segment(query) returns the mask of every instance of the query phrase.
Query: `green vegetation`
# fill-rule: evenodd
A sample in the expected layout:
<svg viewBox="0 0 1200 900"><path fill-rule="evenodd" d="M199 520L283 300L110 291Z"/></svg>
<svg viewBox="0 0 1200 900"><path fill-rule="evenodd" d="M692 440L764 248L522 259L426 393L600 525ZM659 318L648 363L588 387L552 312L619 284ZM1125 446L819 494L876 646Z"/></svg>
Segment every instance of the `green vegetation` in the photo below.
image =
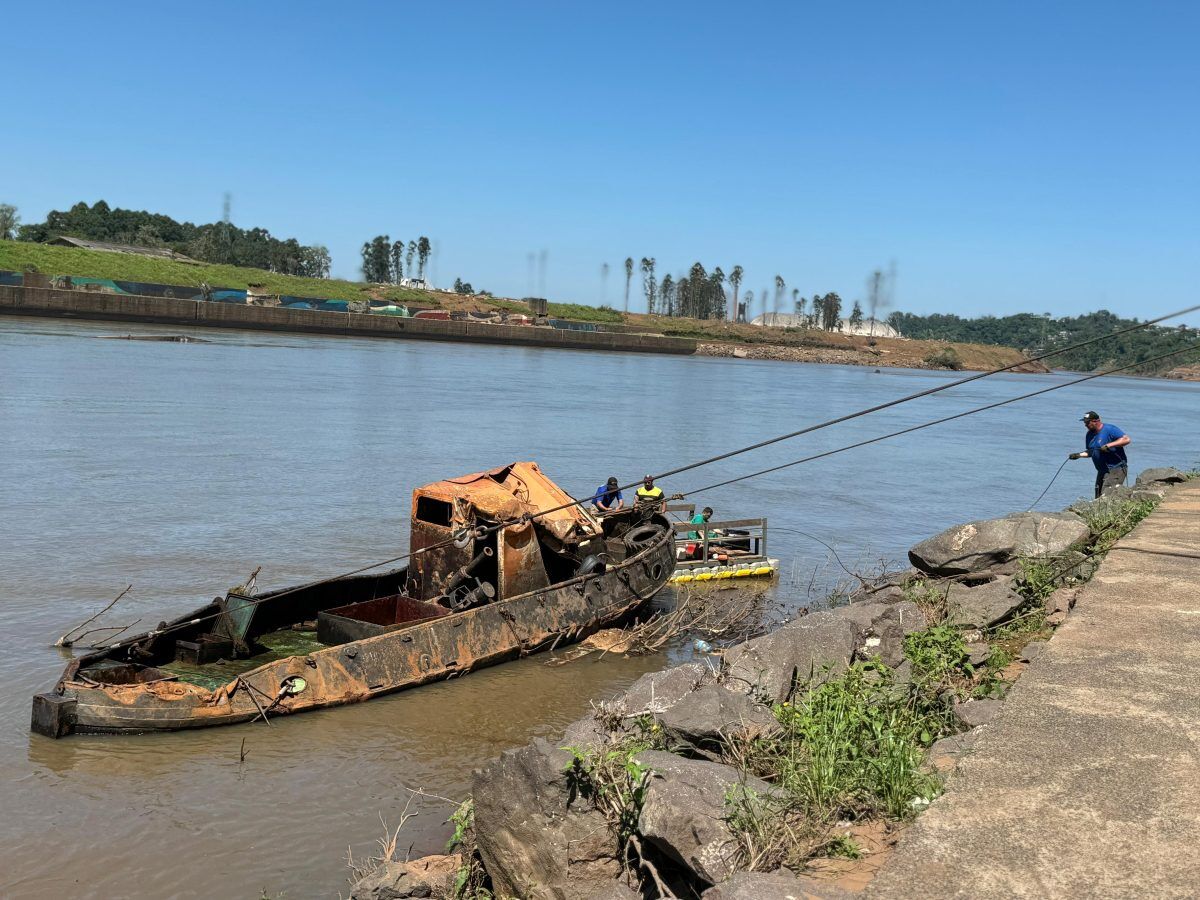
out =
<svg viewBox="0 0 1200 900"><path fill-rule="evenodd" d="M1081 505L1077 510L1088 526L1093 536L1086 552L1101 553L1106 552L1121 537L1127 533L1153 511L1159 501L1155 499L1138 500L1102 497L1090 503Z"/></svg>
<svg viewBox="0 0 1200 900"><path fill-rule="evenodd" d="M553 317L591 322L621 324L624 320L624 316L613 308L606 306L595 307L578 304L549 302L548 307L549 315Z"/></svg>
<svg viewBox="0 0 1200 900"><path fill-rule="evenodd" d="M940 789L937 780L923 768L924 749L950 729L950 719L939 688L932 679L918 679L910 685L896 681L891 670L876 663L854 663L842 677L812 683L800 689L793 700L773 707L782 731L773 736L727 745L727 761L772 783L776 790L770 797L757 797L743 791L726 798L727 820L739 841L744 866L765 871L784 864L795 867L816 856L854 856L858 849L843 837L830 835L836 823L882 817L905 821L932 799Z"/></svg>
<svg viewBox="0 0 1200 900"><path fill-rule="evenodd" d="M447 821L454 829L446 847L446 853L460 853L461 863L455 874L451 896L452 900L492 900L492 892L486 887L488 879L477 850L474 825L474 799L468 799L459 805Z"/></svg>
<svg viewBox="0 0 1200 900"><path fill-rule="evenodd" d="M949 369L957 371L963 369L963 362L953 347L947 347L931 352L925 356L924 361L928 364L936 367Z"/></svg>
<svg viewBox="0 0 1200 900"><path fill-rule="evenodd" d="M300 277L244 267L212 264L194 264L159 258L20 242L0 241L0 269L20 272L30 270L52 276L61 275L179 285L199 287L204 282L215 288L246 289L253 285L268 293L328 299L361 300L371 297L428 306L439 306L436 296L427 292L397 287L374 289L369 284L332 279Z"/></svg>
<svg viewBox="0 0 1200 900"><path fill-rule="evenodd" d="M1124 319L1104 310L1079 316L1056 318L1025 313L1011 316L965 319L955 315L936 314L925 317L896 311L888 317L888 322L907 338L1003 345L1031 353L1045 352L1093 338L1105 336L1137 324L1138 319ZM1091 371L1122 366L1143 359L1197 345L1197 331L1183 326L1173 327L1154 326L1053 357L1048 362L1055 367L1079 371ZM1156 374L1197 359L1196 355L1182 353L1178 356L1143 367L1132 369L1131 373Z"/></svg>
<svg viewBox="0 0 1200 900"><path fill-rule="evenodd" d="M609 748L584 750L574 747L564 748L572 757L566 773L570 790L587 800L603 813L613 826L621 847L625 847L636 831L638 819L644 799L649 769L635 760L637 754L651 748L651 743L639 737L630 737Z"/></svg>
<svg viewBox="0 0 1200 900"><path fill-rule="evenodd" d="M973 671L968 661L969 655L960 631L949 626L937 625L922 631L915 632L907 636L904 641L905 656L911 662L914 679L929 683L942 683L952 676L962 674L971 675Z"/></svg>
<svg viewBox="0 0 1200 900"><path fill-rule="evenodd" d="M166 215L110 207L101 199L90 207L85 203L77 203L67 211L51 211L44 222L22 225L16 233L20 241L40 243L60 235L153 248L166 248L196 259L214 263L258 268L287 274L321 278L329 275L331 261L328 250L321 245L303 246L294 238L280 240L262 228L241 229L226 221L199 226L186 222L179 222Z"/></svg>

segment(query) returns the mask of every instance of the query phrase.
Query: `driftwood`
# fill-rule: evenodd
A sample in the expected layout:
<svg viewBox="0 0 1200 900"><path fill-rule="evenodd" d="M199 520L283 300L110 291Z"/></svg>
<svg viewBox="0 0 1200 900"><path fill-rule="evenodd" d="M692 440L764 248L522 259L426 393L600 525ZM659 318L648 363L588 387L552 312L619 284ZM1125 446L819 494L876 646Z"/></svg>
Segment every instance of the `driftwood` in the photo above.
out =
<svg viewBox="0 0 1200 900"><path fill-rule="evenodd" d="M74 643L86 635L105 630L126 630L137 622L125 627L118 626L111 628L99 628L88 631L83 630L106 612L115 606L132 588L132 584L124 589L116 598L100 611L79 625L69 630L55 642L54 646L68 648L72 647Z"/></svg>

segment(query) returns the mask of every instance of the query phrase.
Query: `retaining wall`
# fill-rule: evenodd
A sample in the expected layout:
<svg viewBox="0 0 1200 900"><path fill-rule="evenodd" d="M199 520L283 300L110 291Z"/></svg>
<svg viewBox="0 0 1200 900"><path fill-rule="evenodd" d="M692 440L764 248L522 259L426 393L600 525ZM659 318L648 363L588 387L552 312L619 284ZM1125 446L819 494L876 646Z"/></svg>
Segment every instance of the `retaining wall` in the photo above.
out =
<svg viewBox="0 0 1200 900"><path fill-rule="evenodd" d="M167 324L188 327L218 327L336 335L418 339L629 352L692 354L697 349L695 340L657 335L574 331L528 326L498 325L465 321L423 319L253 306L37 287L0 286L0 313L4 314Z"/></svg>

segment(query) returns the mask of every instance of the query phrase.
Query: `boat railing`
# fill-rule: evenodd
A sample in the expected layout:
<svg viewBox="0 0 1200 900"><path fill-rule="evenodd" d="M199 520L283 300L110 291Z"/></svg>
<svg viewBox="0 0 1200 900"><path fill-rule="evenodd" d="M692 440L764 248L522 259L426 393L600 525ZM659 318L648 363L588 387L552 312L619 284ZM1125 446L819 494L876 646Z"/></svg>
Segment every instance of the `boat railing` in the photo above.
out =
<svg viewBox="0 0 1200 900"><path fill-rule="evenodd" d="M713 556L724 551L732 558L751 560L765 559L767 555L767 520L762 518L713 521L702 523L678 522L673 524L678 569L712 565ZM689 537L689 533L695 533L697 537ZM693 552L687 552L690 546Z"/></svg>

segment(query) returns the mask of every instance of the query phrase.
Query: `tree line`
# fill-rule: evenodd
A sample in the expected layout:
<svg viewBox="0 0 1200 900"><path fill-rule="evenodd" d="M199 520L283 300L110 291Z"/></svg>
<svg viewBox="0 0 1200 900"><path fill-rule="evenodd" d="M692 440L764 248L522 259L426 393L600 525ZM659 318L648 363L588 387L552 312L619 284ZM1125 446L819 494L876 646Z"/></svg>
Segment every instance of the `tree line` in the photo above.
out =
<svg viewBox="0 0 1200 900"><path fill-rule="evenodd" d="M1023 313L1001 317L964 318L951 314L918 315L894 311L886 321L907 337L1010 346L1032 354L1111 334L1137 324L1139 320L1122 318L1105 309L1079 316L1054 318L1050 313L1041 314ZM1196 345L1196 328L1152 326L1051 357L1047 362L1054 367L1087 372L1127 365L1153 356ZM1155 374L1195 360L1195 356L1180 355L1133 371L1145 374Z"/></svg>
<svg viewBox="0 0 1200 900"><path fill-rule="evenodd" d="M416 279L423 280L426 266L431 253L431 242L425 235L406 243L401 239L392 242L388 235L378 235L362 245L361 254L364 280L375 283L399 284L407 272L410 279L414 277L414 256L417 262Z"/></svg>
<svg viewBox="0 0 1200 900"><path fill-rule="evenodd" d="M641 286L649 315L740 321L751 320L756 299L753 289L741 292L744 275L743 267L735 264L727 275L719 265L709 272L701 262L695 262L686 273L677 277L666 273L659 281L656 258L644 256L636 266L632 256L624 260L625 282L624 309L627 314L635 271L641 274ZM801 327L835 330L840 327L843 302L836 292L813 296L811 303L794 288L791 293L792 307ZM765 315L769 300L775 313L780 313L787 294L786 280L777 274L772 286L763 290L758 300ZM856 301L849 317L851 326L859 326L865 320L861 304ZM609 269L607 262L601 266L602 278Z"/></svg>
<svg viewBox="0 0 1200 900"><path fill-rule="evenodd" d="M322 278L329 278L331 263L329 251L322 245L303 246L295 238L279 239L263 228L242 229L226 221L200 225L177 221L167 215L111 207L102 199L90 206L81 201L65 211L51 211L43 222L19 225L14 207L0 217L0 236L15 236L20 241L43 242L61 236L171 250L204 262L256 268L283 274Z"/></svg>

